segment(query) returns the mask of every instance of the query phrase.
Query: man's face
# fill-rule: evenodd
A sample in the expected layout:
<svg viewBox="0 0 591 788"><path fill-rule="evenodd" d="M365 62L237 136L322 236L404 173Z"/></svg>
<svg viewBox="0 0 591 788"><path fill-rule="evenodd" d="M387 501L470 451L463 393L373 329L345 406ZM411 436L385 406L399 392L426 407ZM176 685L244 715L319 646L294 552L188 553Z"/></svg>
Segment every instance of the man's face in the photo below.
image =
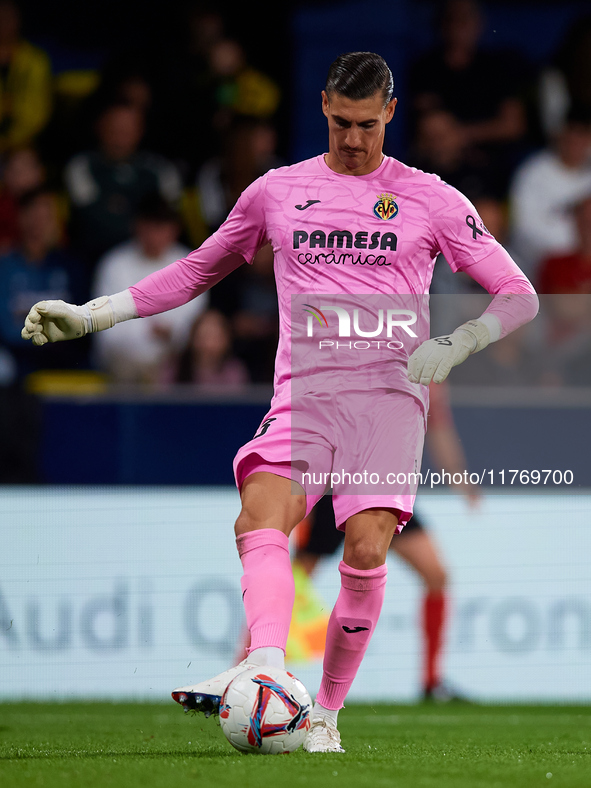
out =
<svg viewBox="0 0 591 788"><path fill-rule="evenodd" d="M591 126L587 124L573 122L566 125L559 135L557 143L559 154L564 162L568 167L575 168L583 167L587 162L591 153Z"/></svg>
<svg viewBox="0 0 591 788"><path fill-rule="evenodd" d="M106 111L99 121L98 132L100 146L107 158L114 160L123 160L131 156L137 149L143 136L144 128L142 115L140 111L132 107L115 107Z"/></svg>
<svg viewBox="0 0 591 788"><path fill-rule="evenodd" d="M57 242L59 234L59 228L55 198L50 194L42 194L21 210L19 216L19 223L22 243L26 246L42 246L48 250Z"/></svg>
<svg viewBox="0 0 591 788"><path fill-rule="evenodd" d="M397 101L393 98L384 108L382 93L378 92L369 98L360 100L352 100L336 93L327 94L322 90L322 104L323 112L328 121L329 137L329 150L327 165L336 172L343 174L360 175L368 174L378 168L382 159L382 151L386 125L392 119Z"/></svg>
<svg viewBox="0 0 591 788"><path fill-rule="evenodd" d="M139 219L136 224L136 239L145 256L151 259L159 259L176 241L178 236L179 228L177 223L173 221L159 221L144 219Z"/></svg>
<svg viewBox="0 0 591 788"><path fill-rule="evenodd" d="M442 22L442 37L448 47L459 47L472 50L476 48L482 33L482 21L480 12L476 3L472 0L450 0L447 4Z"/></svg>

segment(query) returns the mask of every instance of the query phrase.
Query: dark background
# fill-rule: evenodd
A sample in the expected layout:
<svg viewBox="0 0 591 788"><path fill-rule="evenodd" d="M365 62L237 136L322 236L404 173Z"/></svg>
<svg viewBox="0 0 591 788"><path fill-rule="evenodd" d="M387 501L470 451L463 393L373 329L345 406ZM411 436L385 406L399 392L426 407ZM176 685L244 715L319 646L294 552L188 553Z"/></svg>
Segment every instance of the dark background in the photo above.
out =
<svg viewBox="0 0 591 788"><path fill-rule="evenodd" d="M404 135L404 101L408 63L435 41L434 25L439 7L437 0L397 0L301 2L288 0L278 2L209 4L184 0L150 3L133 0L95 2L23 0L24 34L50 54L55 73L72 68L98 68L117 57L140 58L159 70L167 57L183 46L187 11L192 8L212 9L223 14L228 35L241 41L250 64L276 79L284 94L277 121L281 153L294 161L317 153L325 143L325 128L319 108L319 96L329 64L340 52L365 49L379 52L386 58L393 71L399 104L399 122L389 129L389 145L401 155L406 142ZM573 21L591 13L589 3L580 0L492 1L482 4L487 22L482 43L488 47L512 47L528 58L534 70L552 61Z"/></svg>

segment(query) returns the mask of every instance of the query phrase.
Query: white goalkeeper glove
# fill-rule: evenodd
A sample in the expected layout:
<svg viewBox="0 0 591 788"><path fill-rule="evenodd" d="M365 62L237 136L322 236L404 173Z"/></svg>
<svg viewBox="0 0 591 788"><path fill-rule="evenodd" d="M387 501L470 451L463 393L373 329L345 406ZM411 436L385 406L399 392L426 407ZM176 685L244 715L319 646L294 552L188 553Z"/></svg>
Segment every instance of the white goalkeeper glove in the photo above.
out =
<svg viewBox="0 0 591 788"><path fill-rule="evenodd" d="M411 355L408 362L408 377L411 382L428 385L432 382L441 383L446 379L453 367L465 361L468 356L485 348L492 340L487 326L482 320L471 320L457 328L452 334L430 339L422 343Z"/></svg>
<svg viewBox="0 0 591 788"><path fill-rule="evenodd" d="M112 327L116 322L114 313L108 296L103 296L80 306L69 304L61 300L51 300L38 302L30 310L21 333L22 338L26 340L31 339L34 345L41 346L45 344L73 339L82 337L89 333Z"/></svg>

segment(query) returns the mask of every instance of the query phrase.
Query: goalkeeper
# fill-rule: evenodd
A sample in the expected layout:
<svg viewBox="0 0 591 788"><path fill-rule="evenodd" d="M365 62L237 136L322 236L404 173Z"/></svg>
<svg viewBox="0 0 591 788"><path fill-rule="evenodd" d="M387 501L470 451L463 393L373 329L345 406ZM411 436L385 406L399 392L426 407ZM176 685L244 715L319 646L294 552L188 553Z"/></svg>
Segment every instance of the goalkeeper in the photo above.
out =
<svg viewBox="0 0 591 788"><path fill-rule="evenodd" d="M420 172L383 153L384 134L396 108L391 71L381 56L366 51L343 54L331 65L322 95L322 111L328 123L328 153L266 173L244 191L224 224L197 250L124 291L77 306L52 301L35 304L26 320L23 337L41 345L108 328L121 320L141 318L177 307L207 290L269 243L273 244L280 317L280 333L275 372L275 391L269 412L252 439L235 455L234 470L242 506L235 528L243 572L243 600L251 641L248 664L282 666L294 599L288 535L321 498L325 487L309 482L308 470L330 473L377 456L411 471L420 468L430 382L443 382L453 367L533 318L539 309L534 289L507 253L487 231L471 202L436 176ZM334 489L333 504L336 526L345 532L340 591L328 627L323 676L304 748L310 752L343 752L336 720L376 627L384 596L387 552L392 539L411 517L417 485L398 490ZM494 296L483 316L465 323L448 336L430 339L423 319L419 337L410 327L403 340L349 362L346 350L325 354L332 362L322 368L319 353L307 356L308 366L292 369L292 299L318 306L329 328L322 306L338 296L358 301L369 294L390 301L405 296L426 303L435 259L442 252L453 270L466 272ZM187 708L216 713L223 689L244 668L244 663L213 678L175 689L173 697ZM292 392L303 390L304 435L292 436ZM334 381L344 393L331 402Z"/></svg>

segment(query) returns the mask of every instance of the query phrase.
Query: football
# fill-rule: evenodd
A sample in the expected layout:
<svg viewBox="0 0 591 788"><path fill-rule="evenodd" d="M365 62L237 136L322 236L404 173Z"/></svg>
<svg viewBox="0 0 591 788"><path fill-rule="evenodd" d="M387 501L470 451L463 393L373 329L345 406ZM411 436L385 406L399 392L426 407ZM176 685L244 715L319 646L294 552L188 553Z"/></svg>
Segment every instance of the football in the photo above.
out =
<svg viewBox="0 0 591 788"><path fill-rule="evenodd" d="M230 744L243 753L278 754L293 752L302 744L310 726L311 698L303 684L286 670L268 666L263 667L251 666L235 677L225 690L220 705L220 721L222 730Z"/></svg>

